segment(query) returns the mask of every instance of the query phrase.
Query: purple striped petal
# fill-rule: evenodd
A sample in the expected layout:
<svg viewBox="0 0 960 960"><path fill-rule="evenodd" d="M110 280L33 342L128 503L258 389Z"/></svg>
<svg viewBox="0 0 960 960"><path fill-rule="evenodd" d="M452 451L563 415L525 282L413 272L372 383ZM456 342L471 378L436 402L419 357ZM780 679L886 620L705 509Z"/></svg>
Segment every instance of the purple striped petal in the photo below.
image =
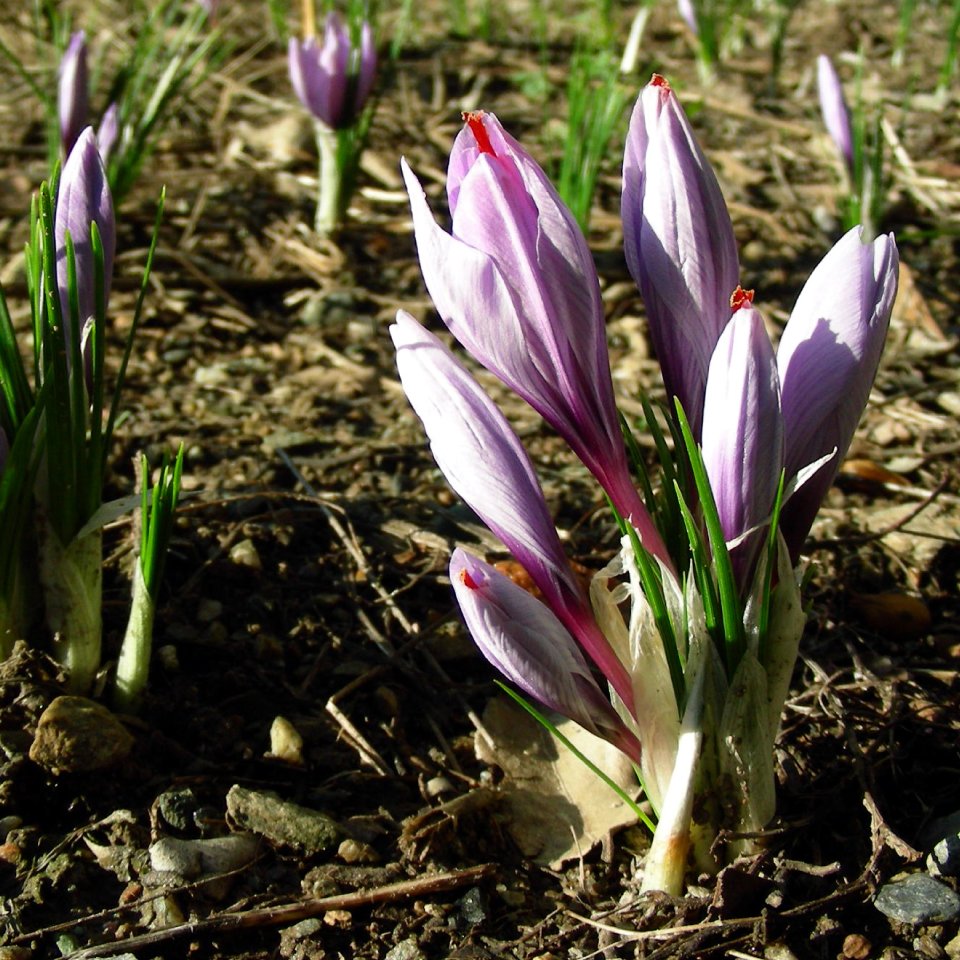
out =
<svg viewBox="0 0 960 960"><path fill-rule="evenodd" d="M638 98L629 126L623 168L622 212L626 260L645 303L651 337L669 395L679 397L697 439L700 435L706 376L714 348L730 316L729 299L738 283L738 255L730 218L713 170L698 145L681 105L665 80L656 74Z"/></svg>
<svg viewBox="0 0 960 960"><path fill-rule="evenodd" d="M751 304L752 296L734 300L737 308L717 343L708 373L705 396L702 447L704 461L726 541L738 541L731 549L731 558L742 596L750 590L755 559L764 535L763 526L773 507L784 457L784 438L776 359L760 314Z"/></svg>
<svg viewBox="0 0 960 960"><path fill-rule="evenodd" d="M838 471L863 412L877 371L897 288L899 257L892 233L863 244L861 227L854 227L831 249L807 280L781 338L777 354L786 445L785 462L788 481L801 469L836 449L836 457L805 483L784 506L781 525L794 558L798 555L821 502Z"/></svg>
<svg viewBox="0 0 960 960"><path fill-rule="evenodd" d="M631 518L648 550L667 561L667 553L631 480L614 400L599 284L592 258L579 227L540 168L491 114L472 114L456 140L450 158L447 187L453 222L451 234L437 226L419 182L404 161L402 168L409 193L420 262L427 288L442 319L470 354L527 401L562 436L599 481L623 516Z"/></svg>
<svg viewBox="0 0 960 960"><path fill-rule="evenodd" d="M93 129L88 126L80 135L63 168L60 179L55 214L55 232L58 287L65 328L69 339L75 318L71 317L69 302L66 237L69 232L74 248L80 315L78 321L81 331L94 314L96 305L94 261L91 243L91 223L96 222L103 246L105 287L104 302L108 302L111 283L116 237L112 198Z"/></svg>
<svg viewBox="0 0 960 960"><path fill-rule="evenodd" d="M527 571L552 609L628 706L633 704L632 688L627 673L596 624L585 591L569 566L529 457L501 412L451 352L433 335L402 310L390 330L397 352L397 363L402 385L430 440L433 456L451 486L505 545Z"/></svg>
<svg viewBox="0 0 960 960"><path fill-rule="evenodd" d="M851 176L854 168L854 148L850 114L839 77L830 59L825 55L819 55L817 64L818 94L823 121L827 130L843 159Z"/></svg>
<svg viewBox="0 0 960 960"><path fill-rule="evenodd" d="M61 139L64 156L69 156L81 132L88 123L88 77L87 52L84 30L73 33L60 63L58 82L58 110Z"/></svg>
<svg viewBox="0 0 960 960"><path fill-rule="evenodd" d="M458 548L451 556L450 576L464 620L475 642L486 659L524 693L549 709L570 718L592 733L617 745L637 763L640 759L640 744L623 722L597 684L583 655L569 632L548 607L489 565Z"/></svg>

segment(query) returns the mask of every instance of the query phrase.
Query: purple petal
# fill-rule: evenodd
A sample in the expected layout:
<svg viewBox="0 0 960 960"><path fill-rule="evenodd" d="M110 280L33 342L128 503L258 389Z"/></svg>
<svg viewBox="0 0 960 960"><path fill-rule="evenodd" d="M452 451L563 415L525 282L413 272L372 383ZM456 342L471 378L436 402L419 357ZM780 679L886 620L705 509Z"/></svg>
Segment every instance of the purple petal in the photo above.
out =
<svg viewBox="0 0 960 960"><path fill-rule="evenodd" d="M577 224L542 171L491 114L472 114L455 142L448 167L448 195L453 218L451 234L437 226L420 185L404 161L403 171L410 198L419 257L424 278L441 318L468 351L536 409L568 443L604 487L621 513L633 520L647 549L666 560L667 554L632 483L614 401L599 284L589 250Z"/></svg>
<svg viewBox="0 0 960 960"><path fill-rule="evenodd" d="M390 331L397 350L397 365L406 396L423 423L435 460L449 483L525 568L553 610L628 706L633 703L632 688L626 672L595 623L585 591L568 564L531 463L524 448L497 407L449 350L408 314L400 311Z"/></svg>
<svg viewBox="0 0 960 960"><path fill-rule="evenodd" d="M569 632L548 607L486 563L457 548L451 556L450 576L465 622L476 644L487 660L527 695L552 710L574 720L590 732L617 745L639 763L641 745L628 730L594 679L587 663Z"/></svg>
<svg viewBox="0 0 960 960"><path fill-rule="evenodd" d="M708 373L705 396L702 447L704 460L726 541L740 541L730 551L741 592L745 594L750 589L754 563L763 535L762 526L772 510L783 464L784 444L776 359L760 313L747 301L733 316L717 343ZM749 530L754 532L740 540Z"/></svg>
<svg viewBox="0 0 960 960"><path fill-rule="evenodd" d="M361 27L359 57L356 81L355 106L354 104L355 116L360 114L370 95L376 78L377 66L377 54L372 27L368 22L364 22Z"/></svg>
<svg viewBox="0 0 960 960"><path fill-rule="evenodd" d="M91 223L96 222L102 243L104 259L104 303L109 299L116 238L113 205L108 183L93 129L88 126L80 135L63 168L60 179L55 214L55 235L57 251L57 278L65 331L69 339L76 318L71 317L69 302L66 237L69 232L74 248L80 314L77 327L82 330L88 319L94 315L96 306L94 261L91 243Z"/></svg>
<svg viewBox="0 0 960 960"><path fill-rule="evenodd" d="M823 121L830 136L844 160L848 170L852 174L854 166L854 149L850 115L839 77L830 59L825 55L819 55L817 63L818 93Z"/></svg>
<svg viewBox="0 0 960 960"><path fill-rule="evenodd" d="M837 449L837 456L803 485L784 507L781 525L794 558L798 555L822 499L840 467L868 399L879 362L896 294L899 260L892 233L865 244L861 240L862 227L856 227L847 233L820 262L805 284L779 343L778 360L786 444L785 464L788 481L799 469Z"/></svg>
<svg viewBox="0 0 960 960"><path fill-rule="evenodd" d="M84 30L73 33L62 58L59 70L58 95L58 110L62 145L65 156L70 154L80 133L87 124L88 108L88 79L87 52Z"/></svg>
<svg viewBox="0 0 960 960"><path fill-rule="evenodd" d="M96 135L97 142L102 161L106 165L113 150L119 134L119 108L117 102L112 102L104 113Z"/></svg>
<svg viewBox="0 0 960 960"><path fill-rule="evenodd" d="M629 267L644 300L651 335L669 395L679 397L697 439L700 435L706 374L715 345L730 316L729 299L737 285L739 269L736 243L729 215L713 170L699 147L681 106L666 81L656 75L639 97L630 122L624 159L622 205L625 252Z"/></svg>

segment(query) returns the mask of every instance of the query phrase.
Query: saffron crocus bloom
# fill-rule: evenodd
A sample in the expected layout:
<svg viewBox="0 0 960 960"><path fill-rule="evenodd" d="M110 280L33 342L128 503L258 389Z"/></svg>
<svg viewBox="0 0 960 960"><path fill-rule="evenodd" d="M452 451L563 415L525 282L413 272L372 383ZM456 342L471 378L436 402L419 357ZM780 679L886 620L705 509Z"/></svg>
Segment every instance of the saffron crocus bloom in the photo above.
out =
<svg viewBox="0 0 960 960"><path fill-rule="evenodd" d="M680 399L696 438L700 439L705 383L713 350L730 316L729 298L738 281L738 255L731 221L713 170L698 145L682 108L667 82L656 74L638 98L629 126L623 168L622 212L626 261L644 300L651 336L668 393Z"/></svg>
<svg viewBox="0 0 960 960"><path fill-rule="evenodd" d="M784 505L780 525L795 561L810 529L820 503L838 471L863 412L877 371L897 288L899 258L892 233L863 244L861 227L855 227L837 242L811 274L803 288L781 338L777 354L786 445L785 466L788 480L804 467L836 450L834 459L814 474Z"/></svg>
<svg viewBox="0 0 960 960"><path fill-rule="evenodd" d="M61 61L59 69L58 96L58 111L62 146L65 155L69 155L80 133L88 123L88 79L87 52L84 31L78 31L72 35Z"/></svg>
<svg viewBox="0 0 960 960"><path fill-rule="evenodd" d="M631 519L647 549L667 562L667 553L632 482L615 405L598 279L587 244L574 218L540 167L489 113L470 114L451 151L446 183L453 226L449 234L436 224L420 184L404 160L402 167L410 199L420 264L428 290L442 319L471 355L528 402L563 437L604 488L621 515Z"/></svg>
<svg viewBox="0 0 960 960"><path fill-rule="evenodd" d="M424 425L435 461L452 487L506 546L533 579L549 606L630 709L634 699L629 677L594 620L586 592L569 566L529 457L502 413L450 351L433 335L402 310L390 330L397 353L397 365L405 394Z"/></svg>
<svg viewBox="0 0 960 960"><path fill-rule="evenodd" d="M640 743L624 724L596 682L586 661L569 632L546 605L486 563L458 548L451 555L450 577L465 622L480 651L491 664L526 694L548 708L573 720L590 732L616 745L636 762L640 761Z"/></svg>
<svg viewBox="0 0 960 960"><path fill-rule="evenodd" d="M353 125L371 92L375 77L377 60L371 27L365 21L361 27L359 47L353 48L349 30L334 12L327 16L322 39L312 36L302 40L291 38L289 42L289 71L292 85L300 101L317 119L331 129L342 129Z"/></svg>
<svg viewBox="0 0 960 960"><path fill-rule="evenodd" d="M115 225L112 198L93 129L88 126L80 135L63 168L59 183L55 214L55 230L58 288L65 329L69 339L72 322L76 319L82 331L96 310L95 268L91 237L91 224L96 223L103 249L104 283L104 303L108 301L115 248ZM68 267L66 237L69 232L74 249L79 311L79 317L75 318L71 314L68 289Z"/></svg>
<svg viewBox="0 0 960 960"><path fill-rule="evenodd" d="M845 99L840 79L830 59L825 55L819 55L817 63L817 74L819 101L823 120L827 130L843 159L849 174L854 175L854 143L849 109Z"/></svg>
<svg viewBox="0 0 960 960"><path fill-rule="evenodd" d="M750 590L755 560L776 495L784 456L783 426L776 358L759 312L752 305L752 293L738 289L731 302L735 312L720 337L711 360L706 384L702 445L703 457L726 542L731 545L731 560L742 597Z"/></svg>

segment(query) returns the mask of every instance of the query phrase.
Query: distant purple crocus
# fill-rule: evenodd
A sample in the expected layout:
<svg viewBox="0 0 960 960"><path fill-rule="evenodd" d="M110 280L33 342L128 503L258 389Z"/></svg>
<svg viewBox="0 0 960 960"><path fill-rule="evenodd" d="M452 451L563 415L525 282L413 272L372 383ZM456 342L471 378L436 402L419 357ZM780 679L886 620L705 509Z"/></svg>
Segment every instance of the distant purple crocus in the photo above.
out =
<svg viewBox="0 0 960 960"><path fill-rule="evenodd" d="M615 744L636 762L640 762L641 747L635 735L627 729L608 698L601 690L573 637L547 606L488 564L458 548L451 555L450 576L464 620L479 649L490 663L526 694L548 708L573 720L592 733Z"/></svg>
<svg viewBox="0 0 960 960"><path fill-rule="evenodd" d="M620 513L632 521L646 549L669 564L667 552L632 482L615 405L598 278L589 249L578 225L539 166L490 113L470 113L452 148L448 168L447 189L452 221L451 233L443 230L435 221L420 184L404 160L402 168L410 198L419 258L424 279L439 315L468 352L529 403L562 436L601 484Z"/></svg>
<svg viewBox="0 0 960 960"><path fill-rule="evenodd" d="M893 234L883 235L868 243L862 242L862 227L855 227L837 242L811 274L801 292L781 338L777 354L785 435L785 468L788 481L803 468L836 450L834 458L805 483L784 506L780 525L795 560L800 551L821 502L838 471L863 413L877 370L897 290L899 259Z"/></svg>
<svg viewBox="0 0 960 960"><path fill-rule="evenodd" d="M702 447L703 457L725 539L731 546L731 559L742 596L746 594L752 585L755 560L776 495L784 459L784 436L776 358L760 314L752 305L753 293L739 288L732 299L733 316L720 337L711 360L706 384Z"/></svg>
<svg viewBox="0 0 960 960"><path fill-rule="evenodd" d="M397 366L406 396L424 425L435 461L451 486L505 545L530 576L555 614L623 700L632 709L632 686L625 669L595 622L586 592L569 566L528 454L501 412L445 345L402 310L390 330L397 353Z"/></svg>
<svg viewBox="0 0 960 960"><path fill-rule="evenodd" d="M824 123L828 132L843 160L849 173L853 176L854 168L854 144L850 113L839 77L829 57L821 54L817 61L817 73L819 102Z"/></svg>
<svg viewBox="0 0 960 960"><path fill-rule="evenodd" d="M666 80L656 74L639 96L629 124L623 168L622 211L626 260L643 298L652 339L668 393L680 399L696 438L700 438L706 377L714 347L730 318L729 297L738 284L738 254L731 221L714 172L699 147L682 108Z"/></svg>
<svg viewBox="0 0 960 960"><path fill-rule="evenodd" d="M65 330L69 339L73 321L77 320L82 331L96 311L95 267L91 237L91 224L96 223L103 249L104 271L104 302L109 298L116 239L113 203L103 164L92 127L86 127L78 138L64 165L60 178L55 211L55 229L57 280ZM73 317L70 308L68 288L68 263L66 239L68 232L73 243L80 317Z"/></svg>
<svg viewBox="0 0 960 960"><path fill-rule="evenodd" d="M87 51L84 30L73 33L60 63L58 82L58 110L61 139L64 155L69 155L80 133L88 123L88 78Z"/></svg>
<svg viewBox="0 0 960 960"><path fill-rule="evenodd" d="M326 19L322 38L311 36L301 40L291 37L288 50L289 72L293 88L303 105L321 122L331 129L347 128L354 124L371 92L376 74L377 58L372 29L366 21L361 25L359 47L353 47L349 30L337 14L331 12Z"/></svg>
<svg viewBox="0 0 960 960"><path fill-rule="evenodd" d="M117 102L111 102L102 116L96 135L98 147L103 163L107 164L115 146L119 135L119 107Z"/></svg>
<svg viewBox="0 0 960 960"><path fill-rule="evenodd" d="M695 36L699 36L699 25L697 21L696 11L692 0L677 0L677 8L682 18Z"/></svg>

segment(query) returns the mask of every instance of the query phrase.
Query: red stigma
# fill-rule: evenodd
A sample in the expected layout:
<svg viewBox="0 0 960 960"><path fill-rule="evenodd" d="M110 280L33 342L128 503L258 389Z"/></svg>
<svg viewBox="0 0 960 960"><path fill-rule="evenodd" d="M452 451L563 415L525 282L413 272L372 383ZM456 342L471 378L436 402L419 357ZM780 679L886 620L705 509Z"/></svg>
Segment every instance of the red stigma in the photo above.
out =
<svg viewBox="0 0 960 960"><path fill-rule="evenodd" d="M478 585L469 574L466 569L461 569L459 576L462 583L469 589L474 590L478 590Z"/></svg>
<svg viewBox="0 0 960 960"><path fill-rule="evenodd" d="M731 296L730 301L731 310L735 312L752 303L754 299L754 290L744 290L739 284Z"/></svg>
<svg viewBox="0 0 960 960"><path fill-rule="evenodd" d="M489 137L483 123L483 118L485 115L483 111L476 111L474 112L462 112L462 118L473 134L480 152L496 156L495 152L491 145Z"/></svg>
<svg viewBox="0 0 960 960"><path fill-rule="evenodd" d="M651 86L664 88L667 92L671 89L668 81L661 74L654 73L651 78L650 83Z"/></svg>

